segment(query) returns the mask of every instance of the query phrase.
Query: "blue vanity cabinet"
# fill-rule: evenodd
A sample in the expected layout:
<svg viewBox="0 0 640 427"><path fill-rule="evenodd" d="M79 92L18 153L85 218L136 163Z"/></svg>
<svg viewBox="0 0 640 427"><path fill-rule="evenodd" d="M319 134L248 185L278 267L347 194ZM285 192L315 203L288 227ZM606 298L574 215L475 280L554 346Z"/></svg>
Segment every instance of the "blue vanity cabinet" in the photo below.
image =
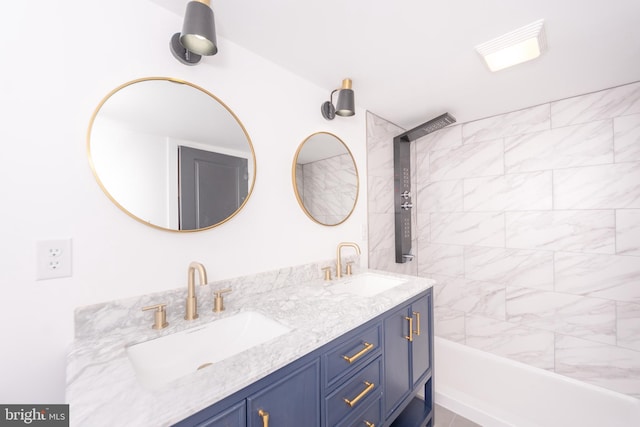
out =
<svg viewBox="0 0 640 427"><path fill-rule="evenodd" d="M320 427L320 361L318 357L310 357L301 359L240 391L205 409L177 423L172 427L263 427L267 426L286 427Z"/></svg>
<svg viewBox="0 0 640 427"><path fill-rule="evenodd" d="M320 427L320 388L319 384L320 372L320 361L316 358L311 363L307 364L247 398L247 427L266 427L270 426L281 427Z"/></svg>
<svg viewBox="0 0 640 427"><path fill-rule="evenodd" d="M376 322L369 327L359 328L346 334L332 342L329 349L322 356L325 388L330 389L336 384L369 362L381 353L382 335L382 330L380 322Z"/></svg>
<svg viewBox="0 0 640 427"><path fill-rule="evenodd" d="M236 402L230 406L220 405L213 405L212 407L206 408L172 425L172 427L246 427L246 410L245 401L241 400L240 402Z"/></svg>
<svg viewBox="0 0 640 427"><path fill-rule="evenodd" d="M321 356L322 363L324 395L323 410L323 427L338 427L356 425L355 418L362 418L361 424L365 427L364 420L375 425L380 425L381 414L375 415L375 408L371 409L372 402L379 402L383 390L382 375L382 325L380 320L374 320L343 335L330 343Z"/></svg>
<svg viewBox="0 0 640 427"><path fill-rule="evenodd" d="M245 401L243 401L225 410L211 418L205 420L198 424L194 424L195 427L246 427L246 410Z"/></svg>
<svg viewBox="0 0 640 427"><path fill-rule="evenodd" d="M367 364L363 369L358 371L346 381L328 394L325 399L326 403L326 426L350 425L349 421L359 414L361 410L374 400L379 400L383 390L382 377L382 358L380 357Z"/></svg>
<svg viewBox="0 0 640 427"><path fill-rule="evenodd" d="M401 427L425 427L432 421L433 391L431 374L432 340L432 323L431 288L401 305L359 326L275 372L182 421L175 426L224 427L349 427L355 426ZM424 382L425 400L415 397Z"/></svg>
<svg viewBox="0 0 640 427"><path fill-rule="evenodd" d="M415 300L394 310L384 318L384 374L385 390L384 397L385 419L395 419L409 403L411 397L419 391L418 386L427 379L431 371L431 343L432 339L431 316L431 290L425 295Z"/></svg>

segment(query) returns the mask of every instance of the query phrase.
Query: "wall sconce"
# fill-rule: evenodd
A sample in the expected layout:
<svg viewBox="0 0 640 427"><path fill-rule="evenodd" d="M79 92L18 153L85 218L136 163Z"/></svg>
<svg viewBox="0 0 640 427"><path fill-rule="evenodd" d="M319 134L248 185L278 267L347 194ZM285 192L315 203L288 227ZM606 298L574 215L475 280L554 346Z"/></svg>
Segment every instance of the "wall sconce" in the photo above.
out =
<svg viewBox="0 0 640 427"><path fill-rule="evenodd" d="M346 117L355 115L355 108L354 93L352 89L352 80L346 77L342 82L342 88L331 91L330 100L323 103L321 107L321 111L324 118L328 120L333 120L336 115ZM334 108L333 101L333 96L335 92L338 92L337 104Z"/></svg>
<svg viewBox="0 0 640 427"><path fill-rule="evenodd" d="M186 9L185 16L181 33L176 33L172 36L170 44L170 49L175 58L185 65L196 65L200 60L202 56L208 56L215 55L218 51L215 31L214 16L213 12L210 6L210 0L195 0L188 3Z"/></svg>

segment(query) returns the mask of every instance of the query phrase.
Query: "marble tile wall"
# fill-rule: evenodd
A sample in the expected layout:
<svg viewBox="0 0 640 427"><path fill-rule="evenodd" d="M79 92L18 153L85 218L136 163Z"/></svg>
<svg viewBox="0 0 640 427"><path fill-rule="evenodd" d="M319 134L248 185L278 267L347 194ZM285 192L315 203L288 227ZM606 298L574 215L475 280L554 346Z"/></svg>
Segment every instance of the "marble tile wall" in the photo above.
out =
<svg viewBox="0 0 640 427"><path fill-rule="evenodd" d="M435 278L436 334L441 337L640 398L640 82L639 82L442 129L415 142L416 245L416 275ZM370 214L369 236L380 247L393 247L393 221L370 220L392 206L379 201L392 191L392 185L369 186ZM377 117L369 125L369 153L378 167L368 173L392 172L390 124ZM369 258L381 268L389 264L382 250ZM390 149L382 153L383 143Z"/></svg>
<svg viewBox="0 0 640 427"><path fill-rule="evenodd" d="M368 230L369 268L383 270L403 274L417 275L418 264L414 262L399 264L395 264L395 219L393 198L394 184L393 151L393 138L405 130L369 112L367 112L367 170L368 192ZM416 254L418 243L418 236L429 235L429 217L422 218L420 222L422 228L418 229L417 211L413 209L412 214L412 251ZM415 145L412 144L411 150L412 178L412 188L417 189L415 167L416 163L415 150Z"/></svg>
<svg viewBox="0 0 640 427"><path fill-rule="evenodd" d="M336 224L342 222L350 213L353 208L357 192L355 187L357 182L353 159L349 154L344 154L296 166L296 182L298 186L298 194L302 199L305 207L316 220L324 224ZM344 183L354 183L346 185Z"/></svg>

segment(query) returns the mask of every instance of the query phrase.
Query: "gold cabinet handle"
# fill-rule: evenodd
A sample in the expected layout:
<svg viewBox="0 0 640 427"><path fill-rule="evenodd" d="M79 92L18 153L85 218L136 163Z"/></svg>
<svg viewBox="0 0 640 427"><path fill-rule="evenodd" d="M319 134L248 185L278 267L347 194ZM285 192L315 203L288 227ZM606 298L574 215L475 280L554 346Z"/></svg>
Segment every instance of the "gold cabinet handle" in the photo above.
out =
<svg viewBox="0 0 640 427"><path fill-rule="evenodd" d="M409 335L404 337L410 342L414 341L413 340L413 317L405 317L406 321L407 319L409 323Z"/></svg>
<svg viewBox="0 0 640 427"><path fill-rule="evenodd" d="M349 356L343 355L343 359L347 361L348 363L352 363L361 357L372 349L373 349L374 345L374 344L363 342L364 348L354 355L353 356Z"/></svg>
<svg viewBox="0 0 640 427"><path fill-rule="evenodd" d="M420 323L421 325L420 317L420 313L418 312L413 312L413 315L416 316L417 329L418 330L414 331L417 336L420 336Z"/></svg>
<svg viewBox="0 0 640 427"><path fill-rule="evenodd" d="M369 427L375 427L375 424L370 422L366 420L363 421L366 426Z"/></svg>
<svg viewBox="0 0 640 427"><path fill-rule="evenodd" d="M259 415L262 419L263 423L263 427L269 427L269 413L261 409L257 411Z"/></svg>
<svg viewBox="0 0 640 427"><path fill-rule="evenodd" d="M343 399L345 403L351 407L355 405L375 387L375 384L370 382L365 381L366 388L357 396L354 399L350 400L346 398Z"/></svg>

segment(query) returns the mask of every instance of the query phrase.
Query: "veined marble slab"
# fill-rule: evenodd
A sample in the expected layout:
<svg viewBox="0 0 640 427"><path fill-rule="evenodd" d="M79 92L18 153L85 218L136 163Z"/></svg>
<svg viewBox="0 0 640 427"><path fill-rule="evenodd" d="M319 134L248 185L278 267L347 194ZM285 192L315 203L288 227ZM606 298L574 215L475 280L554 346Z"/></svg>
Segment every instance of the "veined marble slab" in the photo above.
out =
<svg viewBox="0 0 640 427"><path fill-rule="evenodd" d="M551 103L551 121L554 128L578 123L582 123L611 118L631 114L640 113L640 82L630 84L570 98Z"/></svg>
<svg viewBox="0 0 640 427"><path fill-rule="evenodd" d="M555 211L506 212L506 247L511 248L572 251L581 252L611 254L615 252L615 218L613 210L565 210Z"/></svg>
<svg viewBox="0 0 640 427"><path fill-rule="evenodd" d="M560 374L636 397L640 399L640 382L637 380L640 376L640 353L635 351L578 338L558 334L556 338L556 372Z"/></svg>
<svg viewBox="0 0 640 427"><path fill-rule="evenodd" d="M142 303L157 303L178 297L178 291L112 302L78 309L76 319L78 335L68 354L66 400L71 405L71 426L168 426L187 417L262 378L431 287L434 281L410 276L401 276L379 271L378 274L405 278L407 282L371 298L355 296L336 285L336 281L326 282L319 278L321 264L313 264L219 283L215 286L234 288L225 298L226 311L214 314L205 306L212 300L200 299L200 318L193 321L183 320L184 304L169 304L168 310L170 326L161 331L151 330L152 316L148 311L139 316ZM163 386L150 390L140 385L126 354L127 346L205 324L242 311L256 311L290 328L291 332ZM314 278L309 281L307 273L314 271ZM181 292L181 297L185 297L186 289Z"/></svg>
<svg viewBox="0 0 640 427"><path fill-rule="evenodd" d="M463 210L463 180L447 180L425 183L420 182L418 189L418 197L414 202L419 212L459 212Z"/></svg>
<svg viewBox="0 0 640 427"><path fill-rule="evenodd" d="M613 129L611 120L595 122L505 138L505 168L507 173L528 172L580 166L604 164L613 162Z"/></svg>
<svg viewBox="0 0 640 427"><path fill-rule="evenodd" d="M506 303L507 321L515 323L525 324L528 326L592 340L612 345L616 345L616 305L614 301L540 290L511 287L507 288Z"/></svg>
<svg viewBox="0 0 640 427"><path fill-rule="evenodd" d="M385 178L393 178L393 145L392 141L394 137L404 132L405 130L367 111L367 176L377 176Z"/></svg>
<svg viewBox="0 0 640 427"><path fill-rule="evenodd" d="M500 139L475 144L463 145L455 148L431 151L429 159L430 163L429 165L430 181L435 181L457 179L469 177L500 175L504 173L504 163L503 158L504 154L503 141Z"/></svg>
<svg viewBox="0 0 640 427"><path fill-rule="evenodd" d="M530 133L545 130L550 128L550 107L548 103L543 105L537 106L504 114L463 124L462 127L462 135L464 144L470 144L515 135Z"/></svg>
<svg viewBox="0 0 640 427"><path fill-rule="evenodd" d="M540 172L502 175L492 177L470 178L464 180L464 211L502 211L551 210L553 206L552 202L552 175L550 171Z"/></svg>
<svg viewBox="0 0 640 427"><path fill-rule="evenodd" d="M554 333L517 324L481 316L466 316L466 344L472 347L505 357L544 369L553 370L554 366Z"/></svg>
<svg viewBox="0 0 640 427"><path fill-rule="evenodd" d="M431 222L431 242L436 243L462 245L471 245L497 247L503 247L505 242L505 228L504 213L497 212L476 212L458 213L432 213L430 218Z"/></svg>
<svg viewBox="0 0 640 427"><path fill-rule="evenodd" d="M454 310L447 307L434 307L434 334L439 337L463 344L465 343L465 312Z"/></svg>
<svg viewBox="0 0 640 427"><path fill-rule="evenodd" d="M464 248L464 273L466 278L475 280L495 282L513 286L532 288L542 290L553 290L554 279L553 262L553 252L513 249L468 246Z"/></svg>
<svg viewBox="0 0 640 427"><path fill-rule="evenodd" d="M556 291L570 293L576 295L585 295L619 301L640 303L640 287L637 280L640 276L640 263L637 257L609 255L583 254L556 252L554 261Z"/></svg>
<svg viewBox="0 0 640 427"><path fill-rule="evenodd" d="M464 260L463 256L464 250L464 246L452 245L446 245L430 243L419 240L418 245L419 262L418 271L420 276L427 277L431 274L437 274L449 276L464 276Z"/></svg>
<svg viewBox="0 0 640 427"><path fill-rule="evenodd" d="M640 351L640 304L617 302L617 345L621 347L625 347L633 350Z"/></svg>
<svg viewBox="0 0 640 427"><path fill-rule="evenodd" d="M624 208L640 208L640 162L629 162L579 168L573 168L554 171L554 209L601 209Z"/></svg>
<svg viewBox="0 0 640 427"><path fill-rule="evenodd" d="M640 256L640 209L624 210L616 210L616 254L627 255Z"/></svg>
<svg viewBox="0 0 640 427"><path fill-rule="evenodd" d="M640 114L618 117L614 119L614 135L615 157L615 162L636 161L640 161Z"/></svg>
<svg viewBox="0 0 640 427"><path fill-rule="evenodd" d="M368 197L368 208L369 214L373 214L377 213L382 214L393 214L395 206L393 197L394 187L394 183L393 176L384 177L376 176L369 176L367 181L368 189L368 193L376 196L374 197Z"/></svg>
<svg viewBox="0 0 640 427"><path fill-rule="evenodd" d="M450 277L439 275L431 275L438 282L434 287L435 294L434 299L434 305L438 307L447 307L454 310L472 314L476 314L494 318L500 320L505 320L505 286L500 284L468 280L461 277Z"/></svg>

